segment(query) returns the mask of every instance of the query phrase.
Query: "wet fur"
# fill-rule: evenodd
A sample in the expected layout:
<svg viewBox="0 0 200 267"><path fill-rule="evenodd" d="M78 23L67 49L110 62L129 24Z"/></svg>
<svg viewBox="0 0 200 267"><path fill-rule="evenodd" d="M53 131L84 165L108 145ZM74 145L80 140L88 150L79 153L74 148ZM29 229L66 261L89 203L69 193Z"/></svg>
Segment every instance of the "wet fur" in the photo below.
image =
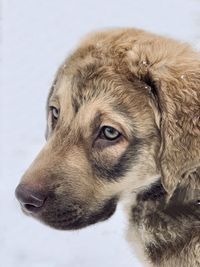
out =
<svg viewBox="0 0 200 267"><path fill-rule="evenodd" d="M139 30L131 29L120 29L90 34L68 59L61 65L49 94L47 108L48 118L47 143L23 177L21 182L49 194L43 209L33 216L52 227L65 230L76 229L107 219L114 213L118 201L124 201L129 220L128 239L145 266L174 267L172 266L191 267L200 266L200 206L198 205L200 181L200 115L200 56L188 45ZM103 124L117 126L123 133L123 137L115 143L98 140L99 127ZM50 108L52 104L60 107L60 118L56 122L52 120Z"/></svg>

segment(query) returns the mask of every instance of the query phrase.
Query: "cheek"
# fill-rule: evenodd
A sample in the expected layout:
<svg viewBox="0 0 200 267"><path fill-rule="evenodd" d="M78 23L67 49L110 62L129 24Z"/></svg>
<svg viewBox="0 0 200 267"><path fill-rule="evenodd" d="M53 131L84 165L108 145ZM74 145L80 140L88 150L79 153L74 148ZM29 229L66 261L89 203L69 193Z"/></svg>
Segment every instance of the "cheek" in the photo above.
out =
<svg viewBox="0 0 200 267"><path fill-rule="evenodd" d="M128 143L124 141L125 142L121 142L118 144L107 147L101 150L96 149L92 154L91 161L93 171L99 179L100 178L107 179L111 180L116 179L121 176L124 168L121 164L121 162L125 155L128 147Z"/></svg>

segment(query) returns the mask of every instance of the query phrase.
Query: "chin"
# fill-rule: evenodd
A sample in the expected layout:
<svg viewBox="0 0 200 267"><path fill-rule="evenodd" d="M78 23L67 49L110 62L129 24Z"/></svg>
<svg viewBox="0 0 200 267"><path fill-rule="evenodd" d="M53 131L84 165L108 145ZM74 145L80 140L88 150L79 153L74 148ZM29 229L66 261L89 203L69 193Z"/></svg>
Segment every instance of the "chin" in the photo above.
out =
<svg viewBox="0 0 200 267"><path fill-rule="evenodd" d="M25 212L27 216L30 215L44 224L49 226L52 228L59 230L74 230L81 229L93 224L104 221L110 218L114 213L116 209L117 205L117 198L112 198L103 203L103 205L99 204L95 210L90 211L90 207L83 207L79 204L73 204L62 207L56 206L56 204L47 206L41 211L36 214L29 213Z"/></svg>

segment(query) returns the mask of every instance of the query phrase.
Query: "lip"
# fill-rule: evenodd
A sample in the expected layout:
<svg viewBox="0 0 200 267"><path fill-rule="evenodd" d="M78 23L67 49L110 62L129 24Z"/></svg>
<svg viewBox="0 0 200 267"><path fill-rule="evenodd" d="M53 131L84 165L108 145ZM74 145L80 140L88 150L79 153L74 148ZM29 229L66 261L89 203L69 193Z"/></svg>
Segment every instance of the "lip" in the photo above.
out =
<svg viewBox="0 0 200 267"><path fill-rule="evenodd" d="M45 201L44 205L40 208L35 207L28 204L21 205L22 210L25 215L30 216L51 227L55 229L62 230L71 230L80 229L88 226L95 223L107 220L108 218L112 216L116 209L118 197L114 197L114 198L107 200L102 206L99 210L96 210L91 213L87 213L87 212L83 207L79 207L79 211L75 209L72 210L72 208L59 211L62 215L66 212L66 216L60 216L58 211L59 207L59 202L53 201ZM30 205L27 207L26 209L26 205ZM80 208L82 211L80 214ZM76 212L76 214L73 213Z"/></svg>

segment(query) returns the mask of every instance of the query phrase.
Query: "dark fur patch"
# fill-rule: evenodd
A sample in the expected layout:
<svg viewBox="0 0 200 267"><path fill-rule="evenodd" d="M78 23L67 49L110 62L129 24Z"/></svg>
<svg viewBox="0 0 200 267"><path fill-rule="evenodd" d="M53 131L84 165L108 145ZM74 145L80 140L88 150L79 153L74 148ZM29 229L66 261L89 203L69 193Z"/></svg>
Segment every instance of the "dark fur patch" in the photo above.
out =
<svg viewBox="0 0 200 267"><path fill-rule="evenodd" d="M137 196L137 200L139 201L142 200L140 201L157 200L163 198L165 195L166 197L166 192L163 187L160 181L160 178L159 181L151 186L151 187L141 193L140 192Z"/></svg>
<svg viewBox="0 0 200 267"><path fill-rule="evenodd" d="M136 161L140 151L140 147L142 146L142 139L136 138L135 137L121 157L119 159L117 163L112 166L107 162L105 160L102 162L97 161L93 158L91 158L91 160L94 172L99 177L103 179L114 180L121 178L130 170L132 166Z"/></svg>

